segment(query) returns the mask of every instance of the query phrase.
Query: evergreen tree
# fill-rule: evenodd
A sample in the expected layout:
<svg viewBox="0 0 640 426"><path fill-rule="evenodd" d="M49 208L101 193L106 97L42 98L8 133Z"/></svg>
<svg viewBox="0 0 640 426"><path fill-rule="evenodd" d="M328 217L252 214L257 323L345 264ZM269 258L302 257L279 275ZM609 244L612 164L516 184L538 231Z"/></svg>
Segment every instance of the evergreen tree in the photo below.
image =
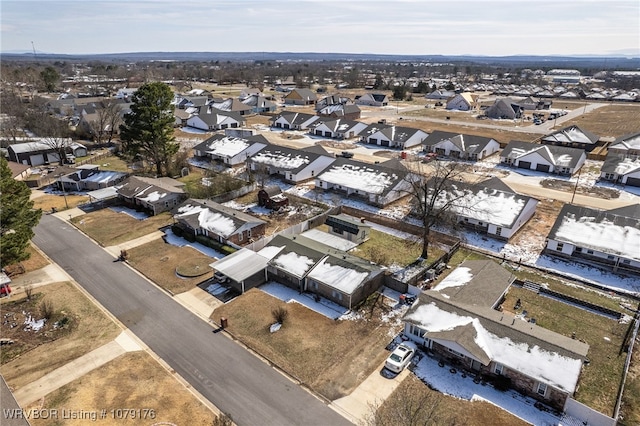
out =
<svg viewBox="0 0 640 426"><path fill-rule="evenodd" d="M0 157L0 265L7 266L28 259L30 253L26 251L30 241L34 234L33 229L38 223L42 213L41 209L33 210L33 201L29 200L31 191L24 182L13 179L6 158Z"/></svg>
<svg viewBox="0 0 640 426"><path fill-rule="evenodd" d="M173 125L174 121L172 101L174 96L169 86L161 82L152 82L143 85L135 93L132 99L131 112L123 117L124 124L120 126L124 152L134 158L140 154L147 162L155 164L157 176L163 176L163 170L169 172L172 158L178 151L179 145L174 142L173 131Z"/></svg>

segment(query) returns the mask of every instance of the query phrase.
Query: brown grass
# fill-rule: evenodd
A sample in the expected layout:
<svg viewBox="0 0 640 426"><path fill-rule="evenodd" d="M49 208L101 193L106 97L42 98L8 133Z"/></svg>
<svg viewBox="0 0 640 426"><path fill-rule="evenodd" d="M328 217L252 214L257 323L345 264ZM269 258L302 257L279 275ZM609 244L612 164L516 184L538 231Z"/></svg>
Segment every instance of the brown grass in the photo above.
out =
<svg viewBox="0 0 640 426"><path fill-rule="evenodd" d="M385 358L388 354L384 349L390 339L387 327L379 322L380 314L377 307L368 320L348 321L334 321L296 303L287 304L257 289L252 289L242 296L216 309L210 318L217 320L221 317L228 318L228 330L245 344L272 361L285 371L299 379L321 394L332 400L347 395L372 372ZM285 307L289 312L288 319L278 332L270 333L269 328L273 321L272 311L279 307Z"/></svg>
<svg viewBox="0 0 640 426"><path fill-rule="evenodd" d="M114 339L121 330L72 284L68 282L63 282L40 287L33 294L41 293L43 298L51 301L56 310L64 313L70 320L72 332L53 342L43 344L0 367L0 371L12 388L18 388L42 377L48 373Z"/></svg>
<svg viewBox="0 0 640 426"><path fill-rule="evenodd" d="M124 213L119 213L107 208L73 218L72 221L77 227L102 245L107 246L117 245L130 240L146 235L172 223L171 215L167 212L142 220L138 220Z"/></svg>
<svg viewBox="0 0 640 426"><path fill-rule="evenodd" d="M207 265L215 260L190 247L178 247L165 243L161 238L143 245L128 250L129 256L128 262L135 268L161 287L173 294L181 293L192 289L199 283L206 279L207 275L190 278L179 278L175 273L177 267L183 265L187 262L190 264L196 262L201 265Z"/></svg>
<svg viewBox="0 0 640 426"><path fill-rule="evenodd" d="M634 349L625 385L621 409L621 419L617 422L621 426L628 426L640 424L640 406L637 401L640 401L640 339L636 338Z"/></svg>
<svg viewBox="0 0 640 426"><path fill-rule="evenodd" d="M12 276L30 272L37 270L49 265L49 261L32 245L29 245L26 250L30 257L26 260L13 265L9 265L4 268L9 275Z"/></svg>
<svg viewBox="0 0 640 426"><path fill-rule="evenodd" d="M98 419L97 423L128 425L173 424L178 425L199 425L212 424L215 415L181 384L147 354L143 352L133 352L125 354L95 370L47 395L44 399L27 408L38 409L42 408L81 412L106 410L107 416L103 422ZM137 410L136 415L140 414L142 418L131 419L130 413L128 419L115 418L110 410L118 410L123 408ZM61 424L51 418L47 420L30 420L33 426ZM63 425L85 425L93 422L86 420L65 420Z"/></svg>
<svg viewBox="0 0 640 426"><path fill-rule="evenodd" d="M436 407L431 420L421 419L411 424L444 424L474 426L496 425L524 426L529 424L518 418L490 403L477 401L471 402L444 395L431 389L414 376L410 374L396 389L378 410L380 416L388 421L389 425L394 423L393 416L395 412L402 411L402 407L407 407L407 397L414 401L429 401L424 408L428 410L435 403Z"/></svg>
<svg viewBox="0 0 640 426"><path fill-rule="evenodd" d="M627 134L640 132L640 105L634 104L612 104L599 108L566 122L561 126L578 125L583 129L592 132L601 137L612 137L616 138Z"/></svg>
<svg viewBox="0 0 640 426"><path fill-rule="evenodd" d="M84 195L72 195L70 194L66 195L66 204L65 201L65 196L61 195L56 195L46 194L34 199L34 209L41 209L45 212L50 212L55 207L57 211L62 211L68 208L74 208L81 204L85 203L89 201L89 197Z"/></svg>

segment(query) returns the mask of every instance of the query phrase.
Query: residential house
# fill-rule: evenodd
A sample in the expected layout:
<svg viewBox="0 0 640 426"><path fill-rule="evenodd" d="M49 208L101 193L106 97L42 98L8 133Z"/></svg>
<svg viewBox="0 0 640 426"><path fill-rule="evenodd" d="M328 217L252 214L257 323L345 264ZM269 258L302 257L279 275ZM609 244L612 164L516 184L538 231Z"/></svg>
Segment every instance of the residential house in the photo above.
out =
<svg viewBox="0 0 640 426"><path fill-rule="evenodd" d="M248 214L209 200L188 199L173 210L173 217L177 226L194 236L202 235L222 244L237 246L244 245L256 239L261 239L265 235L266 222Z"/></svg>
<svg viewBox="0 0 640 426"><path fill-rule="evenodd" d="M421 144L427 138L428 134L420 129L375 123L370 125L365 129L360 132L360 140L365 143L404 150Z"/></svg>
<svg viewBox="0 0 640 426"><path fill-rule="evenodd" d="M197 109L204 108L210 102L210 98L207 96L190 96L186 95L188 96L181 97L177 99L176 106L178 109L182 109L197 108Z"/></svg>
<svg viewBox="0 0 640 426"><path fill-rule="evenodd" d="M272 258L279 253L280 249L277 247L266 247L256 252L246 248L242 248L210 264L213 269L225 275L229 280L224 284L229 286L241 293L243 293L266 282L266 271L267 265Z"/></svg>
<svg viewBox="0 0 640 426"><path fill-rule="evenodd" d="M278 175L287 182L298 183L313 179L330 166L336 159L321 146L314 146L302 149L297 149L271 144L266 146L249 158L247 163L251 171L268 175Z"/></svg>
<svg viewBox="0 0 640 426"><path fill-rule="evenodd" d="M307 130L314 122L320 118L319 116L310 114L288 111L286 111L270 118L271 126L277 128L296 130Z"/></svg>
<svg viewBox="0 0 640 426"><path fill-rule="evenodd" d="M58 140L51 138L42 138L29 142L14 144L9 145L7 149L9 158L8 160L26 165L35 166L56 162L60 162L58 146L64 146L64 151L77 157L82 157L87 156L87 148L83 145L79 143L73 142L70 138Z"/></svg>
<svg viewBox="0 0 640 426"><path fill-rule="evenodd" d="M509 98L504 98L500 99L497 99L492 106L485 110L485 115L490 118L495 119L508 119L512 120L521 118L525 108L519 104L515 101Z"/></svg>
<svg viewBox="0 0 640 426"><path fill-rule="evenodd" d="M601 177L602 179L625 185L640 186L640 132L635 134L627 135L617 138L608 149L607 156L601 169Z"/></svg>
<svg viewBox="0 0 640 426"><path fill-rule="evenodd" d="M285 207L289 205L289 200L287 196L283 193L281 188L275 184L271 186L267 186L260 189L257 196L258 200L258 205L272 210L276 210Z"/></svg>
<svg viewBox="0 0 640 426"><path fill-rule="evenodd" d="M513 274L491 260L471 260L462 263L431 290L422 292L403 318L405 324L404 335L412 341L427 349L429 355L453 365L456 369L470 372L475 375L500 382L559 411L563 410L566 402L575 392L589 348L587 344L540 327L532 322L524 321L511 313L497 310L514 279Z"/></svg>
<svg viewBox="0 0 640 426"><path fill-rule="evenodd" d="M467 227L499 239L508 240L534 215L539 200L534 198L516 193L506 184L498 178L492 178L476 184L470 184L463 182L452 182L448 187L443 189L435 203L441 205L450 203L450 211L456 215L457 222Z"/></svg>
<svg viewBox="0 0 640 426"><path fill-rule="evenodd" d="M277 105L263 96L258 94L254 94L249 96L242 100L242 103L250 107L252 113L260 114L265 113L270 113L275 111Z"/></svg>
<svg viewBox="0 0 640 426"><path fill-rule="evenodd" d="M269 243L268 247L274 247L279 252L268 262L267 271L268 279L274 280L302 292L308 292L321 296L349 309L353 309L383 284L384 276L381 268L361 258L350 255L343 251L334 249L330 246L300 235L285 235L279 234Z"/></svg>
<svg viewBox="0 0 640 426"><path fill-rule="evenodd" d="M249 114L253 111L253 106L246 104L238 99L229 98L219 102L214 100L209 103L209 108L221 111L239 114L241 116Z"/></svg>
<svg viewBox="0 0 640 426"><path fill-rule="evenodd" d="M8 166L11 171L12 177L16 180L23 181L27 179L32 173L31 166L19 163L12 161L8 161Z"/></svg>
<svg viewBox="0 0 640 426"><path fill-rule="evenodd" d="M284 96L284 105L314 105L317 101L317 95L312 91L308 89L304 88L294 88Z"/></svg>
<svg viewBox="0 0 640 426"><path fill-rule="evenodd" d="M239 114L234 112L229 112L213 109L206 109L206 111L204 106L202 111L198 115L194 115L187 119L187 126L206 131L214 131L229 128L235 128L244 126L246 124L246 120Z"/></svg>
<svg viewBox="0 0 640 426"><path fill-rule="evenodd" d="M427 99L436 100L447 100L452 98L457 94L453 91L439 90L435 90L425 95L426 100Z"/></svg>
<svg viewBox="0 0 640 426"><path fill-rule="evenodd" d="M230 167L237 166L246 162L248 158L252 156L269 144L266 138L261 135L250 136L245 138L216 134L209 138L194 147L194 155L200 157L206 157Z"/></svg>
<svg viewBox="0 0 640 426"><path fill-rule="evenodd" d="M187 197L183 188L185 184L171 178L164 177L156 179L138 176L130 176L117 190L118 198L127 205L136 208L141 208L149 211L153 216L169 210L176 206Z"/></svg>
<svg viewBox="0 0 640 426"><path fill-rule="evenodd" d="M309 128L309 133L317 136L321 136L336 139L350 139L358 136L362 131L368 127L367 124L342 118L334 119L324 119L324 118L315 121Z"/></svg>
<svg viewBox="0 0 640 426"><path fill-rule="evenodd" d="M335 95L330 95L323 98L318 101L315 106L316 111L319 111L328 106L335 105L353 103L350 98L341 96L337 94L333 94Z"/></svg>
<svg viewBox="0 0 640 426"><path fill-rule="evenodd" d="M378 93L367 93L367 94L355 97L355 104L363 106L375 106L380 107L389 105L389 98L386 94Z"/></svg>
<svg viewBox="0 0 640 426"><path fill-rule="evenodd" d="M440 131L434 131L423 141L424 151L436 153L441 156L445 156L459 159L477 161L485 158L500 150L500 146L499 142L492 138L480 136Z"/></svg>
<svg viewBox="0 0 640 426"><path fill-rule="evenodd" d="M175 108L174 111L174 116L175 120L174 122L174 126L179 127L186 126L187 124L188 119L192 117L193 114L187 111L187 110Z"/></svg>
<svg viewBox="0 0 640 426"><path fill-rule="evenodd" d="M637 204L605 211L565 203L548 235L545 253L570 259L574 261L586 261L610 267L615 271L623 270L640 272L640 204Z"/></svg>
<svg viewBox="0 0 640 426"><path fill-rule="evenodd" d="M540 143L544 145L550 145L577 148L590 152L597 146L600 137L575 125L572 125L542 137Z"/></svg>
<svg viewBox="0 0 640 426"><path fill-rule="evenodd" d="M580 169L586 160L586 154L583 149L575 148L567 148L562 146L542 145L534 143L517 141L511 141L500 154L500 163L506 165L513 167L563 175L572 175Z"/></svg>
<svg viewBox="0 0 640 426"><path fill-rule="evenodd" d="M476 109L478 106L478 100L479 96L475 94L468 92L464 92L455 95L454 97L447 100L446 107L447 110L470 111Z"/></svg>
<svg viewBox="0 0 640 426"><path fill-rule="evenodd" d="M337 215L329 215L325 221L325 225L329 227L328 234L335 235L357 244L360 244L368 240L370 236L371 225L367 224L364 219L359 219L343 214Z"/></svg>
<svg viewBox="0 0 640 426"><path fill-rule="evenodd" d="M127 178L127 173L104 170L99 170L97 166L89 168L81 168L69 174L59 177L56 182L57 185L61 190L74 192L72 191L96 190L114 186L119 184Z"/></svg>
<svg viewBox="0 0 640 426"><path fill-rule="evenodd" d="M239 100L243 101L253 96L263 96L263 94L260 89L255 87L250 87L252 88L246 88L241 91L239 95Z"/></svg>
<svg viewBox="0 0 640 426"><path fill-rule="evenodd" d="M315 179L315 189L342 191L348 196L358 197L375 206L385 206L409 194L411 175L398 159L393 159L382 163L374 164L366 163L351 159L339 158Z"/></svg>
<svg viewBox="0 0 640 426"><path fill-rule="evenodd" d="M329 105L317 111L317 114L322 117L333 118L344 118L350 120L358 120L361 116L361 111L358 105L352 104L332 104L334 105Z"/></svg>

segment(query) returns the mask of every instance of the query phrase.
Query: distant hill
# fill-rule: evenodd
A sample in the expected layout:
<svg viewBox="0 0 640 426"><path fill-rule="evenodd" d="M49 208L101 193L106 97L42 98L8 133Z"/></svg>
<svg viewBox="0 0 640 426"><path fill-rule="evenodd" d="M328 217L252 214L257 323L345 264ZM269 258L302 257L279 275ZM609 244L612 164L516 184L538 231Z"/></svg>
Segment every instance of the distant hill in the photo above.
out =
<svg viewBox="0 0 640 426"><path fill-rule="evenodd" d="M46 61L83 61L96 60L108 62L137 61L195 61L199 62L222 61L319 61L373 61L451 63L476 63L536 68L540 66L569 68L576 67L592 67L600 69L640 69L640 56L631 57L621 56L535 56L527 55L505 56L475 56L471 55L459 56L435 55L388 55L361 53L323 53L305 52L301 53L287 52L139 52L104 54L89 54L77 55L42 53L25 52L21 53L3 52L0 56L0 60L14 60L27 61L31 60Z"/></svg>

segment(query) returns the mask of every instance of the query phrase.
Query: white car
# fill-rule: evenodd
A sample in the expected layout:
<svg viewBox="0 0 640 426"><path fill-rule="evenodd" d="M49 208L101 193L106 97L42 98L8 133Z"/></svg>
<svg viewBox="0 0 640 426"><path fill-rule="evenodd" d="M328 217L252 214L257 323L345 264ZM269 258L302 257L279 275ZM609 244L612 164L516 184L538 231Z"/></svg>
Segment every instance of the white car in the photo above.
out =
<svg viewBox="0 0 640 426"><path fill-rule="evenodd" d="M399 344L396 348L390 355L387 359L385 363L385 368L395 373L399 373L408 365L415 354L417 350L417 346L412 342L407 341Z"/></svg>
<svg viewBox="0 0 640 426"><path fill-rule="evenodd" d="M226 283L228 279L228 277L218 271L217 270L214 274L213 279L214 277L214 282L221 283Z"/></svg>

